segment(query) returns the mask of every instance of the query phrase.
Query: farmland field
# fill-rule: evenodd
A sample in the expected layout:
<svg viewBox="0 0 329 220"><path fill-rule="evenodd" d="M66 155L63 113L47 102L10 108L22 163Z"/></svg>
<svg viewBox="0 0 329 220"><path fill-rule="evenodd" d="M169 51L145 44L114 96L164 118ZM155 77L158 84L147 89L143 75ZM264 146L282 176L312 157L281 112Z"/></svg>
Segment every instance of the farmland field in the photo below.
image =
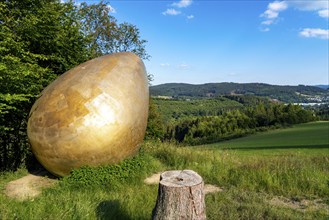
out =
<svg viewBox="0 0 329 220"><path fill-rule="evenodd" d="M206 146L211 148L235 150L240 153L246 153L251 151L253 152L271 154L281 152L283 153L288 152L305 152L313 154L319 154L317 153L325 154L329 155L329 122L315 122L297 125L293 127L284 129L280 129L258 134L236 139L213 144Z"/></svg>
<svg viewBox="0 0 329 220"><path fill-rule="evenodd" d="M167 143L151 142L145 142L139 155L118 165L98 168L84 168L75 171L68 177L58 179L56 185L48 189L44 189L40 196L22 201L7 197L4 193L7 183L28 174L27 170L23 168L15 172L2 173L0 177L0 219L150 219L157 195L157 184L148 185L143 182L145 178L162 171L176 169L192 169L202 176L206 184L211 184L219 187L221 191L205 195L207 219L329 219L329 168L328 131L329 122L314 122L295 126L290 128L266 132L234 140L208 145L189 147L182 147Z"/></svg>

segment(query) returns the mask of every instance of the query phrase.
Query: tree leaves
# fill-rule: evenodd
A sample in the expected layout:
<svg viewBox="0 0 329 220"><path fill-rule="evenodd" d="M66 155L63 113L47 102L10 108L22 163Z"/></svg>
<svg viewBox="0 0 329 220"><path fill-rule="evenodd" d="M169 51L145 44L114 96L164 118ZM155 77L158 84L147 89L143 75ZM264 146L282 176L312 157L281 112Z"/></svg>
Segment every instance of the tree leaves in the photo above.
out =
<svg viewBox="0 0 329 220"><path fill-rule="evenodd" d="M109 9L105 3L101 2L97 4L88 5L84 3L79 6L75 5L73 1L62 3L58 0L12 0L0 2L0 158L0 170L15 169L23 163L28 152L28 146L26 132L26 124L29 111L35 99L42 90L46 86L59 75L87 60L104 54L123 51L131 51L143 58L148 58L145 48L146 41L140 39L139 31L137 27L127 23L118 24L115 18L109 15Z"/></svg>
<svg viewBox="0 0 329 220"><path fill-rule="evenodd" d="M134 25L130 24L126 22L118 24L116 19L110 15L111 10L105 2L101 1L100 3L91 5L84 3L81 4L78 10L79 15L81 19L81 29L88 41L88 46L90 54L90 58L94 58L101 55L106 54L117 52L125 52L127 51L132 52L139 56L143 59L149 59L150 57L147 53L145 47L147 41L140 38L140 33L138 28Z"/></svg>

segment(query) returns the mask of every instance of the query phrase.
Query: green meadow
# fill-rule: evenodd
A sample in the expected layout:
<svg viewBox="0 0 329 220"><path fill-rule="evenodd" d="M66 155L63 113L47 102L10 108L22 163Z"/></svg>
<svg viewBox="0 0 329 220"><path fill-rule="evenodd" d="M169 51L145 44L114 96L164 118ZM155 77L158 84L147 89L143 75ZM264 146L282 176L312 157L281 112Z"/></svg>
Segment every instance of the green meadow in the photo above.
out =
<svg viewBox="0 0 329 220"><path fill-rule="evenodd" d="M319 154L329 154L329 123L326 121L321 121L319 122L314 122L296 125L290 128L280 129L240 138L208 145L206 147L224 150L234 150L240 154L246 153L259 154L266 154L273 155L273 153L289 153L287 152L296 153Z"/></svg>
<svg viewBox="0 0 329 220"><path fill-rule="evenodd" d="M44 189L38 197L22 201L7 197L4 193L6 184L27 174L27 170L23 168L15 172L1 173L0 187L2 192L0 196L0 219L150 219L157 195L157 184L150 185L144 184L144 179L158 172L175 169L192 169L202 176L206 184L210 184L220 187L221 191L205 195L207 219L329 219L329 145L328 136L329 122L316 122L293 126L289 128L271 131L224 142L208 145L183 147L168 143L162 143L149 141L144 143L139 154L133 158L124 161L118 165L95 168L86 167L73 171L71 175L57 180L57 184L50 188Z"/></svg>

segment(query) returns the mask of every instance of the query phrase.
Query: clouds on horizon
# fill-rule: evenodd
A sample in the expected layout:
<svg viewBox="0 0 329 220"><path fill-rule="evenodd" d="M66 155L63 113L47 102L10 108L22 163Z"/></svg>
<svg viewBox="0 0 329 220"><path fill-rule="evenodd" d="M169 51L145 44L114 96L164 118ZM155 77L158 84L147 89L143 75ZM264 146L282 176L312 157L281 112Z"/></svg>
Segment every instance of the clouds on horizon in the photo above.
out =
<svg viewBox="0 0 329 220"><path fill-rule="evenodd" d="M325 18L329 18L329 14L328 5L326 1L317 0L311 1L298 1L288 0L278 1L276 0L270 3L269 3L265 12L259 16L265 19L261 23L261 31L266 32L270 31L270 26L280 21L280 13L288 9L289 8L293 8L302 11L317 11L318 16ZM304 28L299 34L300 36L309 38L312 37L322 39L328 39L328 30L317 28Z"/></svg>
<svg viewBox="0 0 329 220"><path fill-rule="evenodd" d="M187 70L191 68L192 67L188 64L184 62L181 63L176 65L172 65L168 63L160 63L160 67L165 68L170 68L168 67L172 68L176 68L182 70Z"/></svg>
<svg viewBox="0 0 329 220"><path fill-rule="evenodd" d="M177 66L177 67L182 70L186 70L190 68L190 65L189 65L185 63L182 63Z"/></svg>

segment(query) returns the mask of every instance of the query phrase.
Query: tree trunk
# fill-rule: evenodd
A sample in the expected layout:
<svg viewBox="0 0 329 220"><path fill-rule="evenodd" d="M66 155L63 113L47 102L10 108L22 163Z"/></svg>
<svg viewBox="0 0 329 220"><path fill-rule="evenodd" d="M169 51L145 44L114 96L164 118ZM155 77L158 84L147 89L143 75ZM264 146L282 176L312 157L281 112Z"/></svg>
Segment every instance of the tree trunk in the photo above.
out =
<svg viewBox="0 0 329 220"><path fill-rule="evenodd" d="M153 208L152 219L155 220L165 220L186 219L201 220L206 219L204 196L204 190L203 192L204 185L202 177L195 172L191 170L183 170L181 171L176 170L172 171L167 171L161 174L159 184L157 201L154 210Z"/></svg>

